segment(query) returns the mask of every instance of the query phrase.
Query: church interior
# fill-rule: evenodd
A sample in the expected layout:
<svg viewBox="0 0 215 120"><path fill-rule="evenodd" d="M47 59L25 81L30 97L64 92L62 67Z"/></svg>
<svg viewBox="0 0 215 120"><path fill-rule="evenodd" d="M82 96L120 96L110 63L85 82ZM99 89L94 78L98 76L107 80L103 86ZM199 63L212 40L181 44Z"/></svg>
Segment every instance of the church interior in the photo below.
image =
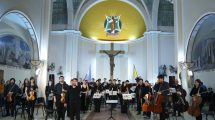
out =
<svg viewBox="0 0 215 120"><path fill-rule="evenodd" d="M206 120L215 120L215 80L215 11L215 0L0 0L0 119L5 120L10 120L15 119L20 120L24 119L31 120L56 120L100 120L104 119L127 120Z"/></svg>

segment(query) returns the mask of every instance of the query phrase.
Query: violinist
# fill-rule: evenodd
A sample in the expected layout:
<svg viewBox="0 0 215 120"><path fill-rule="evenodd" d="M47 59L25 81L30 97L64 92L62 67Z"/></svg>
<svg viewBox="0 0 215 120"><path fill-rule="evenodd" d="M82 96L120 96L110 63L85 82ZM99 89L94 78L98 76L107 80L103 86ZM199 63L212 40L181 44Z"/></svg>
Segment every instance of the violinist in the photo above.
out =
<svg viewBox="0 0 215 120"><path fill-rule="evenodd" d="M162 75L160 75L156 78L158 78L158 80L154 86L154 90L158 93L155 94L163 96L163 100L159 101L161 103L155 103L157 104L161 104L162 112L160 114L160 120L164 120L169 117L168 114L168 102L169 86L169 82L168 84L165 80L164 82L164 76Z"/></svg>
<svg viewBox="0 0 215 120"><path fill-rule="evenodd" d="M92 94L100 94L102 91L102 87L98 80L97 79L96 84L92 92L94 93ZM94 99L95 110L93 111L97 112L100 112L101 100L101 98L96 99L98 98Z"/></svg>
<svg viewBox="0 0 215 120"><path fill-rule="evenodd" d="M142 90L144 86L143 81L143 79L141 78L136 78L137 83L138 83L135 90L137 102L137 115L140 115L141 113L141 107L143 103L143 99L142 101L143 97L143 93Z"/></svg>
<svg viewBox="0 0 215 120"><path fill-rule="evenodd" d="M58 117L57 120L60 120L62 118L64 120L65 118L65 114L67 105L67 101L65 101L65 92L66 94L68 90L68 86L64 80L64 76L60 76L59 79L59 83L56 84L54 88L54 102L56 106L57 110ZM68 112L69 114L69 111Z"/></svg>
<svg viewBox="0 0 215 120"><path fill-rule="evenodd" d="M15 84L15 79L13 78L11 78L8 85L5 86L4 95L6 102L5 100L6 104L6 116L10 116L8 115L14 116L14 112L16 107L16 100L15 98L18 93L21 93L21 89L19 88L17 84ZM11 114L10 115L9 109L11 110Z"/></svg>
<svg viewBox="0 0 215 120"><path fill-rule="evenodd" d="M193 103L194 105L196 101L196 104L199 100L201 103L197 106L199 108L195 108L195 110L199 110L198 114L199 113L196 117L196 120L202 120L202 117L201 110L205 102L206 92L207 91L205 87L205 85L204 87L200 79L196 79L194 85L194 86L191 91L190 94L191 97L193 97ZM201 99L200 101L199 98L195 98L195 96L199 96L200 98ZM196 112L198 111L193 111Z"/></svg>
<svg viewBox="0 0 215 120"><path fill-rule="evenodd" d="M29 119L33 119L34 118L33 114L34 116L34 110L35 104L37 97L37 93L38 87L36 83L35 84L35 80L34 77L31 77L30 79L30 83L26 91L26 97L28 105L28 117Z"/></svg>
<svg viewBox="0 0 215 120"><path fill-rule="evenodd" d="M144 99L143 98L143 103L147 101L146 100L150 101L150 97L152 94L152 89L150 84L148 80L147 79L144 83L145 85L142 90L143 91L143 95ZM148 119L149 119L151 115L151 111L143 111L143 116L147 118Z"/></svg>
<svg viewBox="0 0 215 120"><path fill-rule="evenodd" d="M185 107L181 102L181 100L183 100L183 102L186 102L185 99L187 93L186 92L182 87L183 86L179 85L179 82L176 78L175 83L176 84L172 87L175 88L176 91L177 92L172 94L173 98L173 110L174 108L173 116L176 116L176 111L178 111L178 116L181 116L181 112L183 112L183 110L178 108ZM182 99L180 99L181 97Z"/></svg>
<svg viewBox="0 0 215 120"><path fill-rule="evenodd" d="M22 102L21 100L22 104L22 106L24 109L27 105L27 98L25 97L27 97L25 92L26 92L29 87L30 83L29 79L27 78L25 78L21 88L23 94L22 97Z"/></svg>

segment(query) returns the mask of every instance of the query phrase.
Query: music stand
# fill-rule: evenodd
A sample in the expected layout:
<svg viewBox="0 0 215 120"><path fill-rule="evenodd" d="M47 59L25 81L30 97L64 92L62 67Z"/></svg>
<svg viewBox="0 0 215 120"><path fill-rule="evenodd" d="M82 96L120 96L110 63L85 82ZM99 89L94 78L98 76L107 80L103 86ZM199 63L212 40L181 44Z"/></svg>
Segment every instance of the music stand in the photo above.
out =
<svg viewBox="0 0 215 120"><path fill-rule="evenodd" d="M107 120L113 119L114 120L115 120L113 116L112 117L113 104L117 104L118 102L118 100L106 100L107 105L108 104L111 104L111 115Z"/></svg>

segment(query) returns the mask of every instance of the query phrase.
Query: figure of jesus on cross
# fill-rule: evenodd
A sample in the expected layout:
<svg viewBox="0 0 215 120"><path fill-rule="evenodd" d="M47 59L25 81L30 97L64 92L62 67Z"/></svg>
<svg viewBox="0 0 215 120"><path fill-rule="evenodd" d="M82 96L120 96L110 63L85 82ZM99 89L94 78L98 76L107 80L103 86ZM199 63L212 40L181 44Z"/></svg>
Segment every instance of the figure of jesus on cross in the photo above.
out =
<svg viewBox="0 0 215 120"><path fill-rule="evenodd" d="M100 50L100 53L105 53L107 56L108 54L108 56L110 60L110 79L114 80L113 79L114 67L115 67L114 58L116 56L119 54L123 54L126 52L119 50L114 50L114 43L111 43L111 49L109 50Z"/></svg>

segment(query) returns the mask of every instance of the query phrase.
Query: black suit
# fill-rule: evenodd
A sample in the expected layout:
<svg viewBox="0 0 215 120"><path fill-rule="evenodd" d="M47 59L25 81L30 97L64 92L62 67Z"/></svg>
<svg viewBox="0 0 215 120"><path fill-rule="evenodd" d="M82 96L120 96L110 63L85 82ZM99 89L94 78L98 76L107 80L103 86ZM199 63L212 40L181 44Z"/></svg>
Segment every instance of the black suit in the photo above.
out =
<svg viewBox="0 0 215 120"><path fill-rule="evenodd" d="M70 119L73 120L74 120L74 116L76 116L76 120L80 120L80 107L81 103L80 105L81 97L80 99L81 86L80 85L73 87L74 86L69 86L68 93L68 101L69 105L68 107L70 110L70 114L69 112L70 116Z"/></svg>

